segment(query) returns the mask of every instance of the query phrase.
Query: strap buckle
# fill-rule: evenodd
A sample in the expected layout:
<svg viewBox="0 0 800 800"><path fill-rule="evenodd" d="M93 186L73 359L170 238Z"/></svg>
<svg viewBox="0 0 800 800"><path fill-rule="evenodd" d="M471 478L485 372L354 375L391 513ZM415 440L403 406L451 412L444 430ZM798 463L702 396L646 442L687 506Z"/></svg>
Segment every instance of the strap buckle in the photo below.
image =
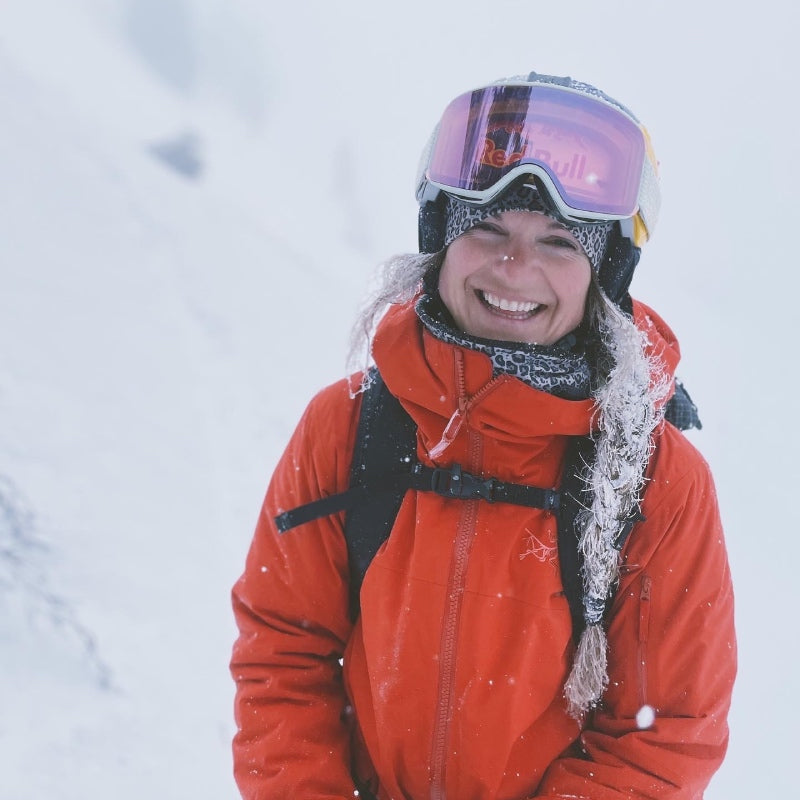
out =
<svg viewBox="0 0 800 800"><path fill-rule="evenodd" d="M495 478L482 479L463 471L461 465L456 463L450 469L434 468L431 478L431 490L442 496L461 499L482 499L490 503L494 502Z"/></svg>
<svg viewBox="0 0 800 800"><path fill-rule="evenodd" d="M561 493L559 491L550 489L545 489L543 495L543 508L547 511L559 511L561 507L562 497Z"/></svg>

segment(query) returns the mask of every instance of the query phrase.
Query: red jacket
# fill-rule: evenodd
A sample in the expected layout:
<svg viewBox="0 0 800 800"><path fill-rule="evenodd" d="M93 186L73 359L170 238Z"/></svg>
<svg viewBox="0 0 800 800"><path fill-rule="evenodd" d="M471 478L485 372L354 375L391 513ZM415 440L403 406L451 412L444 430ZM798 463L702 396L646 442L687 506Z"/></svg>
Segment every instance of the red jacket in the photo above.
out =
<svg viewBox="0 0 800 800"><path fill-rule="evenodd" d="M280 535L272 522L277 513L346 489L360 400L351 398L344 380L322 391L310 404L272 478L243 575L232 592L239 635L232 661L239 732L234 741L235 775L245 800L353 798L353 771L380 799L519 800L526 798L699 798L724 755L728 736L726 720L735 670L732 590L713 482L706 463L684 436L667 423L660 428L643 503L644 520L633 531L622 554L621 582L608 618L609 684L599 707L580 726L567 713L562 690L572 661L571 619L559 572L555 519L546 511L505 504L447 499L432 493L407 492L391 534L366 573L361 596L362 615L353 627L348 618L348 565L340 515L320 519ZM422 328L410 305L393 309L381 324L373 356L387 385L418 424L418 457L425 464L460 401L466 420L436 465L459 463L468 471L518 483L558 488L567 437L590 431L592 401L568 401L537 391L509 375L494 378L488 357L438 341ZM635 318L671 370L680 356L671 330L646 307L636 304ZM655 723L641 730L635 719L644 705L655 709Z"/></svg>

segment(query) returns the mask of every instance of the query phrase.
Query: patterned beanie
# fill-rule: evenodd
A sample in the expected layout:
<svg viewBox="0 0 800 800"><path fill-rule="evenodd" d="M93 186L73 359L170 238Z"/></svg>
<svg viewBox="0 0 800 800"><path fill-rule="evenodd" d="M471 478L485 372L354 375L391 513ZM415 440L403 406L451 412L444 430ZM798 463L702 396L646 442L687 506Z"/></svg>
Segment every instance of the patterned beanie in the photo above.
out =
<svg viewBox="0 0 800 800"><path fill-rule="evenodd" d="M595 271L599 270L606 252L614 222L589 223L581 224L562 221L547 207L535 186L525 184L511 189L487 204L476 206L448 195L446 200L445 215L445 246L449 245L453 240L486 218L511 210L525 210L541 213L555 220L573 235L581 245Z"/></svg>

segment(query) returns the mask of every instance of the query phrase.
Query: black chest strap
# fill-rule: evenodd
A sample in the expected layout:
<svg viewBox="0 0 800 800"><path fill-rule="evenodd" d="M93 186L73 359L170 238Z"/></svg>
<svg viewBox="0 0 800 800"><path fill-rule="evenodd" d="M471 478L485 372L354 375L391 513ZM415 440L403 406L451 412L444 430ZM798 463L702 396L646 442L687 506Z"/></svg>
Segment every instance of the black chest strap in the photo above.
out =
<svg viewBox="0 0 800 800"><path fill-rule="evenodd" d="M343 511L356 515L368 505L374 504L378 506L382 517L387 514L385 494L412 490L432 492L444 497L463 500L484 500L490 503L500 502L553 511L559 510L561 502L561 492L554 490L475 476L467 472L457 463L448 468L432 468L415 462L411 467L405 464L404 469L371 478L365 484L352 486L346 491L310 502L274 517L279 532L283 533L311 521Z"/></svg>

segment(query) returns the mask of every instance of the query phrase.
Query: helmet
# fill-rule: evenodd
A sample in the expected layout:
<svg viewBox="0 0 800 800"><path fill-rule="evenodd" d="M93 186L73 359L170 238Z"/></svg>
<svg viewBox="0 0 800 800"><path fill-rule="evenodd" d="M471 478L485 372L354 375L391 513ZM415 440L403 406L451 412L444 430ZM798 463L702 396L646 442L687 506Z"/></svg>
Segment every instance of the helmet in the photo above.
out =
<svg viewBox="0 0 800 800"><path fill-rule="evenodd" d="M646 129L628 109L590 84L532 72L526 76L507 78L458 96L446 108L421 157L416 192L419 205L419 243L421 252L438 252L444 245L444 212L447 195L478 207L493 201L512 186L534 181L551 214L567 223L585 225L615 222L612 238L598 274L601 286L613 301L620 302L625 296L644 241L648 240L656 224L660 202L657 164Z"/></svg>

